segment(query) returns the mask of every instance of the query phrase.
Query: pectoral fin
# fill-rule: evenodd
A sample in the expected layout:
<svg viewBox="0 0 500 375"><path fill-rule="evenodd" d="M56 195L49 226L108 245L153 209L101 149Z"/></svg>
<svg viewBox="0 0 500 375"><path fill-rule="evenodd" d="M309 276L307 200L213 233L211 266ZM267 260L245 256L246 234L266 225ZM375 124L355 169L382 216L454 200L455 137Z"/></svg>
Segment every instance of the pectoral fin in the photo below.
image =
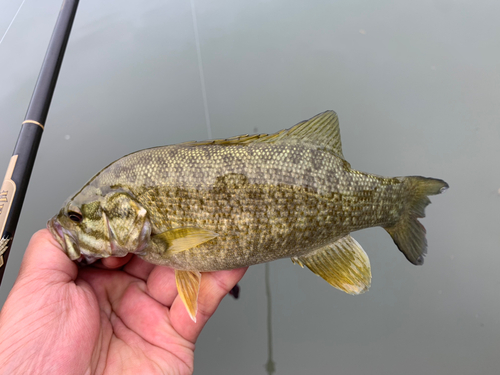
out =
<svg viewBox="0 0 500 375"><path fill-rule="evenodd" d="M201 277L201 273L196 271L187 271L175 270L175 276L177 288L179 295L185 306L192 320L196 323L197 302L200 286Z"/></svg>
<svg viewBox="0 0 500 375"><path fill-rule="evenodd" d="M167 254L172 255L192 248L219 236L214 232L200 228L192 227L182 227L180 228L175 228L154 236L156 241L159 240L164 243Z"/></svg>
<svg viewBox="0 0 500 375"><path fill-rule="evenodd" d="M369 289L371 281L371 271L369 259L359 243L348 235L333 243L304 256L291 258L293 262L298 264L302 267L307 266L312 272L326 280L330 284L336 288L353 295L362 293Z"/></svg>

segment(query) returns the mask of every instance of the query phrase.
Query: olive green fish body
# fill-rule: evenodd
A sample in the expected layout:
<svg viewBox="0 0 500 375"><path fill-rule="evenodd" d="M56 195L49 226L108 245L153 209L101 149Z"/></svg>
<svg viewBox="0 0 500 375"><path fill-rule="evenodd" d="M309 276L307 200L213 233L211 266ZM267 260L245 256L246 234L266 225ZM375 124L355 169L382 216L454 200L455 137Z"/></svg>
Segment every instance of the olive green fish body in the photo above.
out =
<svg viewBox="0 0 500 375"><path fill-rule="evenodd" d="M282 258L302 255L344 236L353 231L368 227L389 224L396 220L404 187L403 179L388 179L351 170L348 164L333 152L308 145L267 144L260 143L243 146L233 145L228 146L214 145L194 146L176 145L144 150L127 156L110 165L89 183L90 190L106 192L125 189L148 211L152 236L174 228L187 227L202 228L219 234L216 238L187 251L164 257L161 247L153 243L145 251L144 259L157 264L169 265L177 269L210 271L235 268Z"/></svg>
<svg viewBox="0 0 500 375"><path fill-rule="evenodd" d="M59 214L49 221L48 227L72 259L85 259L89 262L106 256L124 256L131 251L151 263L175 267L178 290L193 320L196 314L196 302L201 272L232 269L288 257L302 266L306 266L337 288L356 294L368 289L371 277L369 261L361 246L349 235L353 231L380 225L389 232L399 248L412 263L421 265L426 249L425 230L416 218L424 216L425 206L431 202L426 196L440 193L448 186L443 180L415 177L386 178L354 170L343 157L337 115L332 111L327 111L290 129L269 135L242 136L224 140L193 142L138 151L115 161L92 178L76 195L69 199Z"/></svg>

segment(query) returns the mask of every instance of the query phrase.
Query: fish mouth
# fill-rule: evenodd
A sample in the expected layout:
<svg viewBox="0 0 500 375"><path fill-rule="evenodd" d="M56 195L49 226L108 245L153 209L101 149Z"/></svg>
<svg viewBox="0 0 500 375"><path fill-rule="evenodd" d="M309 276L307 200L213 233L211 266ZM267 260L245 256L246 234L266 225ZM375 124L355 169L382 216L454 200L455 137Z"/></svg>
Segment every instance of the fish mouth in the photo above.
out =
<svg viewBox="0 0 500 375"><path fill-rule="evenodd" d="M95 262L101 258L85 255L79 255L81 256L77 259L75 259L75 261L82 265L89 265Z"/></svg>
<svg viewBox="0 0 500 375"><path fill-rule="evenodd" d="M61 246L62 250L66 253L71 260L75 260L79 261L83 257L80 252L79 247L75 238L62 227L58 221L56 215L47 222L47 227L48 229L56 240Z"/></svg>
<svg viewBox="0 0 500 375"><path fill-rule="evenodd" d="M51 233L61 247L64 253L72 260L77 262L82 265L88 265L93 263L101 258L90 255L86 255L82 254L79 248L78 242L71 233L61 226L57 219L57 214L47 222L47 228Z"/></svg>
<svg viewBox="0 0 500 375"><path fill-rule="evenodd" d="M59 244L64 252L67 253L66 242L65 244L63 229L56 219L56 216L52 217L47 223L47 229L48 229Z"/></svg>

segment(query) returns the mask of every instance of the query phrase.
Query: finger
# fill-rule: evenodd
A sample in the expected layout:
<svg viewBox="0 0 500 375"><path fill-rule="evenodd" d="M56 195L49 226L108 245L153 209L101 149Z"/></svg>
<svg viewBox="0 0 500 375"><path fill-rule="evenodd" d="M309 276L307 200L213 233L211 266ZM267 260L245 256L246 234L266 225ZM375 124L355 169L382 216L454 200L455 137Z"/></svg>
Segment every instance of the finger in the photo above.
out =
<svg viewBox="0 0 500 375"><path fill-rule="evenodd" d="M107 315L109 317L111 313L120 303L126 290L131 283L139 281L137 279L121 271L100 269L90 266L80 268L77 284L82 281L88 283L94 292L102 309ZM116 305L112 309L112 304Z"/></svg>
<svg viewBox="0 0 500 375"><path fill-rule="evenodd" d="M45 280L49 282L68 282L76 279L78 272L78 268L63 251L58 243L46 228L37 232L33 235L27 248L23 259L19 273L19 278L38 276L43 274Z"/></svg>
<svg viewBox="0 0 500 375"><path fill-rule="evenodd" d="M102 259L101 263L104 267L105 268L110 269L114 269L119 268L123 266L128 262L129 262L133 255L133 254L130 253L123 257L111 257Z"/></svg>
<svg viewBox="0 0 500 375"><path fill-rule="evenodd" d="M131 261L126 264L124 268L124 271L133 276L145 281L147 280L150 274L155 267L155 265L147 262L136 256L134 256Z"/></svg>
<svg viewBox="0 0 500 375"><path fill-rule="evenodd" d="M180 298L176 298L173 303L171 309L171 320L173 326L182 337L194 343L208 320L214 313L222 300L237 282L241 280L248 267L233 270L202 273L202 277L198 299L198 309L196 317L196 323L191 320L183 303Z"/></svg>
<svg viewBox="0 0 500 375"><path fill-rule="evenodd" d="M147 349L149 354L161 361L173 360L168 353L178 351L179 347L186 349L176 353L187 364L194 348L194 344L185 339L173 330L169 320L169 309L150 296L147 291L146 284L122 271L97 269L90 266L81 270L79 281L89 283L97 296L101 310L105 313L113 324L114 334L121 340L129 342L138 342L138 336L146 341L140 344L143 350ZM155 354L159 347L167 351L158 352L161 356Z"/></svg>
<svg viewBox="0 0 500 375"><path fill-rule="evenodd" d="M120 301L112 301L113 309L110 318L113 325L115 335L121 340L134 344L138 342L137 335L145 341L140 341L140 349L147 354L149 358L154 360L156 366L163 368L170 367L175 362L181 361L187 364L193 361L194 343L190 342L179 335L172 327L169 320L169 309L159 303L155 299L148 295L144 284L135 282L128 285ZM192 373L192 369L190 372L180 370L181 373Z"/></svg>
<svg viewBox="0 0 500 375"><path fill-rule="evenodd" d="M149 276L147 282L148 292L152 297L165 306L170 307L178 294L175 279L175 272L172 268L164 266L155 266Z"/></svg>

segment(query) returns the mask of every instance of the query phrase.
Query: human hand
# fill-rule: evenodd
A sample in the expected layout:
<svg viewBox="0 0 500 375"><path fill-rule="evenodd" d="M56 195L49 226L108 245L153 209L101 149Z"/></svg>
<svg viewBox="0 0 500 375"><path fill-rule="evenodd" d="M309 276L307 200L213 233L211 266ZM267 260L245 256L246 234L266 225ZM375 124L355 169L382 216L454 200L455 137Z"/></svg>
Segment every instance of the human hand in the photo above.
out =
<svg viewBox="0 0 500 375"><path fill-rule="evenodd" d="M189 374L193 372L195 342L205 324L215 311L222 299L243 276L247 268L209 273L203 273L198 302L197 323L192 321L177 293L174 270L163 266L152 265L132 255L122 258L108 258L94 265L80 268L65 255L47 229L38 232L33 236L26 251L18 277L11 292L0 313L0 374Z"/></svg>

